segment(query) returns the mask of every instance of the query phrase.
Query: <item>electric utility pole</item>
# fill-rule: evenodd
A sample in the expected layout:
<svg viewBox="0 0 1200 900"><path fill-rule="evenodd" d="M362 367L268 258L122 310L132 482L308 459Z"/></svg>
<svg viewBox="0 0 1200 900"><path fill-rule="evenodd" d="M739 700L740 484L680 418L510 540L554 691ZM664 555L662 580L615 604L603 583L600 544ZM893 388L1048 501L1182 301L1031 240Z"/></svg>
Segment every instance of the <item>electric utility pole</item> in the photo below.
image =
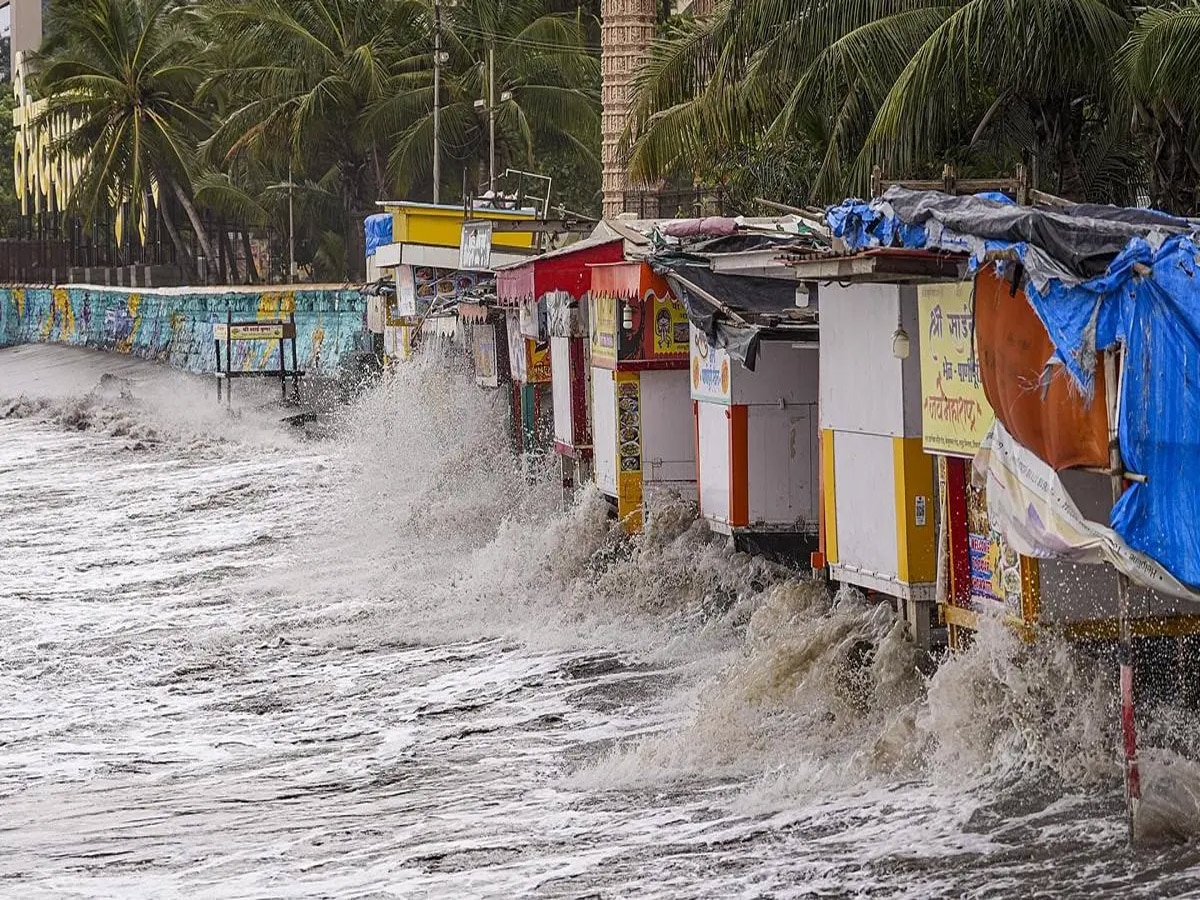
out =
<svg viewBox="0 0 1200 900"><path fill-rule="evenodd" d="M494 43L490 42L488 48L489 82L489 97L488 101L489 121L489 169L490 181L489 186L494 202L496 189L496 163L495 140L495 94Z"/></svg>
<svg viewBox="0 0 1200 900"><path fill-rule="evenodd" d="M441 38L441 0L434 0L434 72L433 143L433 188L432 197L434 205L439 203L441 170L440 157L440 70L442 61Z"/></svg>

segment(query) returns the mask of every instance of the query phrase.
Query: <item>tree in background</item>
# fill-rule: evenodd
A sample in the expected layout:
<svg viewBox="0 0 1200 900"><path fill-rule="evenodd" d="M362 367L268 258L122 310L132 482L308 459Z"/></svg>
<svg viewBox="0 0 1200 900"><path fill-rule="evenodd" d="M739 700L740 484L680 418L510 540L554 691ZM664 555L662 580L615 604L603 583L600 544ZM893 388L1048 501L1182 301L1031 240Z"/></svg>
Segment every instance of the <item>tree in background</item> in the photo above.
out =
<svg viewBox="0 0 1200 900"><path fill-rule="evenodd" d="M11 88L11 84L7 84L7 88L0 93L0 161L0 204L0 236L10 236L15 235L20 213L19 201L16 194L14 174L11 167L14 159L15 129L13 123L13 114L16 104L16 99ZM9 35L0 36L0 61L8 67L8 49L10 45ZM5 68L6 73L11 69Z"/></svg>
<svg viewBox="0 0 1200 900"><path fill-rule="evenodd" d="M581 12L556 14L545 0L461 0L456 6L443 8L443 46L449 57L443 71L441 134L444 186L452 197L465 185L468 193L487 187L489 158L488 102L495 99L497 169L538 167L536 160L549 158L561 174L580 184L599 186L599 53L590 37L596 24ZM432 177L433 91L428 75L420 84L377 105L373 117L385 132L399 134L390 157L390 170L401 193L420 188ZM585 203L586 197L578 193L572 202ZM494 69L488 65L494 55Z"/></svg>
<svg viewBox="0 0 1200 900"><path fill-rule="evenodd" d="M655 45L640 76L628 140L635 174L646 179L683 175L701 181L714 177L711 162L746 146L770 149L791 142L816 149L809 194L790 198L828 201L865 190L872 166L881 164L891 177L929 176L951 161L966 174L1011 174L1018 163L1027 163L1039 187L1077 199L1134 202L1149 149L1130 126L1135 116L1129 82L1116 77L1126 40L1132 40L1136 9L1125 0L960 0L949 5L927 0L743 0L723 3L707 20L674 22ZM1142 102L1144 118L1162 124L1161 108L1150 94ZM1188 42L1177 34L1174 44L1185 54ZM1178 80L1194 69L1172 68Z"/></svg>
<svg viewBox="0 0 1200 900"><path fill-rule="evenodd" d="M287 197L296 209L296 260L319 278L345 278L357 264L360 222L379 200L431 196L433 23L432 0L53 0L46 18L47 38L37 62L36 88L49 100L42 122L65 114L81 125L57 150L81 154L86 172L67 212L104 228L117 208L140 227L155 216L167 228L183 263L202 256L220 265L221 277L254 278L248 230L262 228L274 234L274 259L286 259ZM599 97L598 23L590 6L562 0L465 0L447 9L442 38L447 54L443 115L444 197L458 197L460 184L473 192L485 177L488 155L487 111L474 104L489 97L489 60L494 57L498 166L550 171L569 205L590 208L598 194ZM239 255L230 244L230 231L244 243ZM238 255L250 263L250 272L237 273ZM136 241L142 231L136 225L125 233Z"/></svg>
<svg viewBox="0 0 1200 900"><path fill-rule="evenodd" d="M82 176L69 201L69 211L90 224L125 210L131 231L142 236L149 228L152 215L157 214L169 232L182 262L190 258L173 219L173 201L186 213L196 237L196 254L215 259L211 244L193 200L191 182L197 142L208 132L208 122L192 103L204 73L199 63L194 14L190 5L170 0L54 0L48 18L50 27L37 60L37 85L48 101L40 119L43 126L63 115L77 124L56 149L83 160Z"/></svg>
<svg viewBox="0 0 1200 900"><path fill-rule="evenodd" d="M1200 198L1196 195L1200 180L1200 62L1200 4L1193 1L1143 9L1118 56L1118 79L1133 105L1136 134L1144 143L1149 161L1151 204L1177 213L1200 214Z"/></svg>

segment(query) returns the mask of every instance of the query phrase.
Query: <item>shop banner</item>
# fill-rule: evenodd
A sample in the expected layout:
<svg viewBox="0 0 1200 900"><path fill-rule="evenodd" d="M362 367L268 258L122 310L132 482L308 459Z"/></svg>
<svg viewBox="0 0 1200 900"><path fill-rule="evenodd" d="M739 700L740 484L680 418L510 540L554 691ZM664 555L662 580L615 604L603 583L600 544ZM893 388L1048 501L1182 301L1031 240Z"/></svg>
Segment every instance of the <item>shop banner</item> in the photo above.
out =
<svg viewBox="0 0 1200 900"><path fill-rule="evenodd" d="M593 362L599 365L606 363L611 367L617 361L618 343L618 319L617 312L618 302L616 297L611 295L593 295L589 304L590 315L591 353Z"/></svg>
<svg viewBox="0 0 1200 900"><path fill-rule="evenodd" d="M729 354L723 349L712 346L704 332L694 326L690 326L691 342L691 399L727 404L731 402L731 368Z"/></svg>
<svg viewBox="0 0 1200 900"><path fill-rule="evenodd" d="M1026 587L1021 558L992 525L988 517L985 489L968 484L966 488L967 537L970 581L969 597L971 608L978 612L1000 612L1019 618L1023 618L1024 594Z"/></svg>
<svg viewBox="0 0 1200 900"><path fill-rule="evenodd" d="M688 352L690 326L685 305L670 294L659 296L648 291L644 305L652 309L653 323L653 356L683 355Z"/></svg>
<svg viewBox="0 0 1200 900"><path fill-rule="evenodd" d="M994 417L985 395L976 351L971 282L921 285L918 290L921 366L923 447L928 452L973 457L992 423Z"/></svg>
<svg viewBox="0 0 1200 900"><path fill-rule="evenodd" d="M496 328L491 322L472 325L473 351L477 386L488 388L498 388L499 380Z"/></svg>
<svg viewBox="0 0 1200 900"><path fill-rule="evenodd" d="M552 366L549 340L538 342L526 339L526 350L528 354L527 371L527 384L549 384L552 380Z"/></svg>
<svg viewBox="0 0 1200 900"><path fill-rule="evenodd" d="M1182 599L1200 602L1200 593L1192 591L1151 558L1131 548L1110 528L1084 518L1055 471L1032 452L1015 441L1000 422L996 422L984 441L974 463L976 475L986 479L988 520L1015 552L1029 557L1061 559L1090 564L1108 562L1139 585Z"/></svg>

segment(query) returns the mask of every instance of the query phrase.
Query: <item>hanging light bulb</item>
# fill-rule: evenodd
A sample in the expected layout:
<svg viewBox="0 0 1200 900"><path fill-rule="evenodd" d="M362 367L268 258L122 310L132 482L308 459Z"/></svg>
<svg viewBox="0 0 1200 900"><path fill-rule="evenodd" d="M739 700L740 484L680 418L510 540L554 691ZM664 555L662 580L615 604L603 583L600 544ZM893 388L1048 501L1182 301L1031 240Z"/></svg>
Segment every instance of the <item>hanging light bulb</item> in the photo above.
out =
<svg viewBox="0 0 1200 900"><path fill-rule="evenodd" d="M910 356L911 344L910 338L903 326L902 315L900 308L897 308L897 325L895 330L892 335L892 352L895 359L904 360Z"/></svg>
<svg viewBox="0 0 1200 900"><path fill-rule="evenodd" d="M631 302L626 301L623 306L623 317L622 322L624 330L628 331L632 331L633 327L633 312Z"/></svg>

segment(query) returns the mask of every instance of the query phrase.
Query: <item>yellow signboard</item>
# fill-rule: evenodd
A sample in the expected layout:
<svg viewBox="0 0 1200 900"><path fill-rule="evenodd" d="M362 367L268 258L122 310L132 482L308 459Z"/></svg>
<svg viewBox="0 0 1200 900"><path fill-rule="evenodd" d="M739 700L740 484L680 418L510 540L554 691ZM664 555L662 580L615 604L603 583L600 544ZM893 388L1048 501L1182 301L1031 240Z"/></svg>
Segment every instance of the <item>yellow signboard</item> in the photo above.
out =
<svg viewBox="0 0 1200 900"><path fill-rule="evenodd" d="M918 288L921 366L923 447L928 452L972 457L994 421L994 414L985 396L975 344L972 282L923 285Z"/></svg>
<svg viewBox="0 0 1200 900"><path fill-rule="evenodd" d="M618 355L618 332L617 297L609 295L600 295L591 297L590 308L591 330L591 353L593 361L599 364L604 362L615 363Z"/></svg>
<svg viewBox="0 0 1200 900"><path fill-rule="evenodd" d="M685 306L671 295L657 296L651 294L647 299L646 306L652 308L653 320L653 343L655 355L683 354L689 352L690 335L689 322Z"/></svg>
<svg viewBox="0 0 1200 900"><path fill-rule="evenodd" d="M214 338L221 341L228 340L238 341L249 340L276 340L289 339L295 335L294 328L290 323L266 323L264 324L235 324L231 326L224 324L214 325Z"/></svg>

